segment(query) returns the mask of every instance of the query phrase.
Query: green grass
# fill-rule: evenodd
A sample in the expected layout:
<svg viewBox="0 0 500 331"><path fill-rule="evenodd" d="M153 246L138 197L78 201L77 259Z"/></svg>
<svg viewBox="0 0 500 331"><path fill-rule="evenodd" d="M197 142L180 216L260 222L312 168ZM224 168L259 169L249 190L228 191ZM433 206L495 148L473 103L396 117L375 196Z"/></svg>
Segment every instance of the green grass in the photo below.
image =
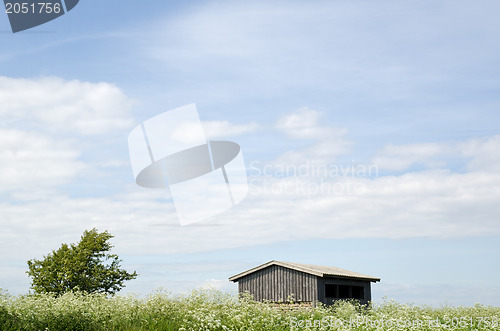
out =
<svg viewBox="0 0 500 331"><path fill-rule="evenodd" d="M79 293L68 293L57 298L49 295L29 295L11 296L0 292L0 330L291 330L465 330L500 330L500 308L480 305L469 307L454 307L448 306L437 308L426 306L404 305L388 300L368 308L349 302L341 301L330 307L320 306L315 308L298 306L278 305L255 302L247 297L240 299L236 296L214 290L198 290L184 296L174 296L166 292L160 291L145 298L139 298L132 296L120 296L108 297L101 295L87 295Z"/></svg>

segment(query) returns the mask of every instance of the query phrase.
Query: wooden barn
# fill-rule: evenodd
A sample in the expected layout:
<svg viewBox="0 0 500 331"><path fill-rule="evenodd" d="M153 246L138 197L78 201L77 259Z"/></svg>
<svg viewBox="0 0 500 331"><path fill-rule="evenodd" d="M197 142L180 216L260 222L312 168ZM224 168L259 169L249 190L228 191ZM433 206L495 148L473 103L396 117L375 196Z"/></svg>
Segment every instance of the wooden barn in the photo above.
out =
<svg viewBox="0 0 500 331"><path fill-rule="evenodd" d="M326 304L332 304L335 300L344 299L356 299L365 304L371 301L371 282L379 282L379 278L369 276L335 267L322 266L276 261L274 260L240 273L229 278L230 281L238 282L239 293L249 292L256 301L287 302L289 297L293 296L295 302L315 304L319 302Z"/></svg>

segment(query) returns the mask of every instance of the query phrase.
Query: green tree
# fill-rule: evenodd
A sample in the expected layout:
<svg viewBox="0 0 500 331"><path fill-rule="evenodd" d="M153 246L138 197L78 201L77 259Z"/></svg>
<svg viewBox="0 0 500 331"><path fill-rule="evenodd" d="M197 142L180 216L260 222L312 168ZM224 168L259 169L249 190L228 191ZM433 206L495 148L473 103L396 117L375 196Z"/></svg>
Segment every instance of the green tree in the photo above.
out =
<svg viewBox="0 0 500 331"><path fill-rule="evenodd" d="M51 252L41 260L34 259L27 261L29 269L27 273L32 279L31 288L37 293L54 293L58 296L68 291L83 291L89 293L102 293L113 294L122 289L125 281L137 278L137 272L130 273L120 268L120 260L116 254L107 254L113 246L108 242L113 236L107 232L99 233L96 228L84 232L79 243L70 245L64 244L57 250Z"/></svg>

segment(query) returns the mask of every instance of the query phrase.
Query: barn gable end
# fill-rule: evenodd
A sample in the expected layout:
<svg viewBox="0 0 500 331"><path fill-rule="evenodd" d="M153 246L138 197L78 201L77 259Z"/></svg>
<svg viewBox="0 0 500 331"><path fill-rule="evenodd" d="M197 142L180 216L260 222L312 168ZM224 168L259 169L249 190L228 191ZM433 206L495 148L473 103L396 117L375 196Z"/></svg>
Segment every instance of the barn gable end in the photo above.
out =
<svg viewBox="0 0 500 331"><path fill-rule="evenodd" d="M253 295L254 300L260 301L283 302L287 302L292 295L295 301L300 302L312 302L317 301L318 297L317 282L317 276L277 265L272 265L254 272L238 279L238 283L239 293L243 293L247 291Z"/></svg>

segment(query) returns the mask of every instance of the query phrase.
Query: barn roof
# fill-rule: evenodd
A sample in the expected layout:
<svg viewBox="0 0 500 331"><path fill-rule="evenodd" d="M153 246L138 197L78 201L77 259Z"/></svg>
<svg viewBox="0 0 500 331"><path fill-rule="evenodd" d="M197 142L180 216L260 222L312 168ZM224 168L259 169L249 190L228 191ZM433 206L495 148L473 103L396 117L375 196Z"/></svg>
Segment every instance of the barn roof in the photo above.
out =
<svg viewBox="0 0 500 331"><path fill-rule="evenodd" d="M364 280L368 280L374 282L380 281L380 278L373 277L347 270L336 267L314 265L298 263L286 262L272 260L272 261L263 264L248 270L240 273L229 278L229 280L235 282L239 279L257 271L271 266L275 265L299 271L314 275L321 277L327 277L332 276L346 278L354 278Z"/></svg>

